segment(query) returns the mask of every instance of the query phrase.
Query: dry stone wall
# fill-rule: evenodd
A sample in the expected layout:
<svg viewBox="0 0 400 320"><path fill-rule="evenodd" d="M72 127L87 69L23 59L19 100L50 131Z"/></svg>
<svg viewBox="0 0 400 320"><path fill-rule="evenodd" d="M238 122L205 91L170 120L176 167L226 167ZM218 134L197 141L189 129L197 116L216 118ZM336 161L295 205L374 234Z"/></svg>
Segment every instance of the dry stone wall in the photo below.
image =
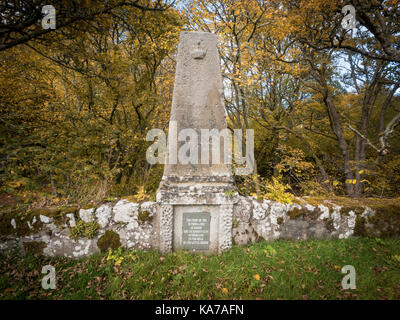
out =
<svg viewBox="0 0 400 320"><path fill-rule="evenodd" d="M163 246L160 235L161 212L159 204L155 202L133 203L126 199L122 199L113 203L106 203L94 208L80 209L73 212L67 212L55 214L54 210L38 212L23 220L12 218L8 220L2 219L2 225L0 237L0 249L17 249L21 251L36 251L48 256L61 256L76 258L90 255L101 250L106 250L120 246L130 249L159 249ZM367 207L359 207L351 208L330 204L321 204L314 206L301 201L294 204L283 204L275 201L265 200L260 201L250 197L236 196L235 203L233 210L232 233L232 244L237 245L244 245L263 240L289 239L300 240L312 238L319 239L337 238L341 239L353 236L383 236L387 234L391 236L400 234L398 216L395 220L391 220L390 216L377 215L375 211Z"/></svg>
<svg viewBox="0 0 400 320"><path fill-rule="evenodd" d="M46 216L45 212L37 217L33 216L32 221L25 221L19 222L12 219L10 222L14 231L17 231L17 223L24 223L29 224L28 228L34 229L36 223L41 223L40 231L19 236L17 232L6 235L2 235L2 240L0 244L0 249L8 249L17 248L23 250L34 248L39 248L42 253L49 256L63 256L73 258L77 258L90 255L101 250L98 245L99 240L105 235L107 229L118 235L120 244L124 247L131 249L135 248L146 249L152 249L154 244L153 218L157 212L157 204L153 202L145 202L141 204L133 203L123 198L114 204L106 203L96 208L81 209L75 213L67 214L60 218L63 221L56 221L56 218ZM88 237L87 228L94 230L93 237ZM75 231L77 237L73 237ZM27 243L33 243L28 246Z"/></svg>
<svg viewBox="0 0 400 320"><path fill-rule="evenodd" d="M322 205L314 206L307 204L283 204L275 201L267 200L261 201L245 197L241 197L234 211L233 235L234 243L244 245L255 241L266 240L286 239L301 240L312 238L318 239L329 238L347 238L354 235L356 217L356 213L351 210L345 214L340 213L342 207L336 205L328 206ZM371 209L365 208L360 216L365 217L374 212Z"/></svg>

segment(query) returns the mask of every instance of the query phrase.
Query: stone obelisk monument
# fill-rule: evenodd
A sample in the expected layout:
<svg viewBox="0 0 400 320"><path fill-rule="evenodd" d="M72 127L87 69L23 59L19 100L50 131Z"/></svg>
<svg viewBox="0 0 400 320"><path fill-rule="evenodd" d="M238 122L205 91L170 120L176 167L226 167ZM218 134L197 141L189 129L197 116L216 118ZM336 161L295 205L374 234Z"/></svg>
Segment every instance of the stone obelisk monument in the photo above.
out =
<svg viewBox="0 0 400 320"><path fill-rule="evenodd" d="M234 189L231 166L227 158L227 146L231 144L230 136L223 136L227 131L223 94L222 78L220 68L220 59L217 49L217 39L215 34L202 32L182 32L180 36L173 96L168 136L167 151L163 177L157 193L157 201L160 207L159 220L160 251L165 252L181 249L185 249L207 253L220 252L231 247L232 241L232 220L234 204L231 195ZM188 150L185 146L190 139L192 146L190 157L186 158ZM204 133L219 133L214 141ZM217 148L221 151L215 154Z"/></svg>

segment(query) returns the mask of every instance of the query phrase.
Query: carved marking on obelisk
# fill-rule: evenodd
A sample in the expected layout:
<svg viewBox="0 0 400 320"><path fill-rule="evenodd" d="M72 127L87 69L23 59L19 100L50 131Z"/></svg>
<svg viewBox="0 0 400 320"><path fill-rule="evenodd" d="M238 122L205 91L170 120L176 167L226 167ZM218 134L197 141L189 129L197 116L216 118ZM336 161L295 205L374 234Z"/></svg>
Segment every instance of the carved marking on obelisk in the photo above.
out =
<svg viewBox="0 0 400 320"><path fill-rule="evenodd" d="M197 59L202 59L206 56L207 52L207 48L205 48L202 44L203 40L198 40L196 44L196 45L193 46L191 53L192 58Z"/></svg>

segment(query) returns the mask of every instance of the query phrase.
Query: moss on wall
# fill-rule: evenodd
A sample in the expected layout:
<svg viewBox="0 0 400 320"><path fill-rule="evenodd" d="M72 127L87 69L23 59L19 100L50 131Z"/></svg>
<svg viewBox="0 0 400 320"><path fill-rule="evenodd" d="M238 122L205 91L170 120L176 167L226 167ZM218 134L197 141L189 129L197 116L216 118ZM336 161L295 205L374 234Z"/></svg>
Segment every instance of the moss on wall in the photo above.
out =
<svg viewBox="0 0 400 320"><path fill-rule="evenodd" d="M46 248L46 243L42 241L34 241L30 242L25 242L23 243L24 249L26 253L38 254L42 254L43 253L43 249Z"/></svg>
<svg viewBox="0 0 400 320"><path fill-rule="evenodd" d="M354 232L354 236L363 236L363 237L368 235L366 227L366 219L362 217L358 216L357 215L355 222Z"/></svg>
<svg viewBox="0 0 400 320"><path fill-rule="evenodd" d="M75 240L76 240L80 237L85 237L89 239L90 239L94 238L97 234L100 228L100 226L96 221L88 222L83 222L85 221L79 219L76 223L75 227L70 228L70 237Z"/></svg>
<svg viewBox="0 0 400 320"><path fill-rule="evenodd" d="M54 222L60 229L65 223L65 216L67 213L71 213L71 209L67 210L60 208L41 208L37 209L34 209L30 210L29 214L32 219L34 215L35 216L39 219L40 215L55 219L54 220Z"/></svg>
<svg viewBox="0 0 400 320"><path fill-rule="evenodd" d="M287 214L290 218L292 220L300 218L306 218L315 219L321 214L321 210L318 208L313 209L315 210L308 210L308 209L304 207L298 208L297 207L287 212Z"/></svg>
<svg viewBox="0 0 400 320"><path fill-rule="evenodd" d="M104 252L108 250L109 249L116 249L121 246L120 238L119 234L111 230L106 230L104 235L99 238L97 242L97 245L102 252Z"/></svg>
<svg viewBox="0 0 400 320"><path fill-rule="evenodd" d="M343 206L340 210L340 214L342 215L346 215L348 216L350 211L353 211L356 215L360 215L361 214L365 211L365 207L355 206Z"/></svg>
<svg viewBox="0 0 400 320"><path fill-rule="evenodd" d="M326 218L328 219L324 219L325 223L325 225L326 229L330 232L333 232L335 230L333 222L333 219L331 218Z"/></svg>
<svg viewBox="0 0 400 320"><path fill-rule="evenodd" d="M68 206L60 209L60 215L62 216L66 216L68 214L73 214L75 218L78 218L79 216L79 207L77 206Z"/></svg>
<svg viewBox="0 0 400 320"><path fill-rule="evenodd" d="M305 216L309 211L306 209L302 207L303 208L297 208L297 207L287 212L287 214L290 218L292 220Z"/></svg>
<svg viewBox="0 0 400 320"><path fill-rule="evenodd" d="M13 219L15 215L16 214L11 211L12 212L1 212L0 215L0 236L6 236L14 234L15 230L11 224L12 217Z"/></svg>
<svg viewBox="0 0 400 320"><path fill-rule="evenodd" d="M378 204L371 208L375 211L375 215L369 218L368 222L373 224L376 229L380 231L380 237L387 237L400 236L400 205L398 204L382 205Z"/></svg>
<svg viewBox="0 0 400 320"><path fill-rule="evenodd" d="M149 211L145 210L140 210L139 208L138 215L138 220L139 224L143 224L147 221L151 222L153 219L153 217Z"/></svg>
<svg viewBox="0 0 400 320"><path fill-rule="evenodd" d="M23 212L19 210L14 210L7 212L0 212L0 236L8 236L13 235L21 237L22 236L27 236L32 234L37 233L41 230L43 223L40 221L38 213L27 211L29 212ZM14 219L16 226L16 228L13 227L11 223L12 219ZM32 223L34 217L36 217L36 222Z"/></svg>

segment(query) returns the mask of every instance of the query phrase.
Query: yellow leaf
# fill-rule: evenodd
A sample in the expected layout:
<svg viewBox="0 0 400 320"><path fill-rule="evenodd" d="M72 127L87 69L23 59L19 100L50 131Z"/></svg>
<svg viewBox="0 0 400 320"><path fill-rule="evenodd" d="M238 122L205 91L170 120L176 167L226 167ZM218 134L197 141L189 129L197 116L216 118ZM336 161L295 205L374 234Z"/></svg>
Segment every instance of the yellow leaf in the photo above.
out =
<svg viewBox="0 0 400 320"><path fill-rule="evenodd" d="M223 288L221 289L223 294L227 294L228 293L228 289L227 288Z"/></svg>
<svg viewBox="0 0 400 320"><path fill-rule="evenodd" d="M252 277L256 280L259 281L260 279L260 275L258 274L256 274Z"/></svg>
<svg viewBox="0 0 400 320"><path fill-rule="evenodd" d="M115 266L120 266L124 258L122 257L121 257L115 262Z"/></svg>
<svg viewBox="0 0 400 320"><path fill-rule="evenodd" d="M340 182L335 180L334 182L333 180L333 184L335 187L340 184Z"/></svg>

